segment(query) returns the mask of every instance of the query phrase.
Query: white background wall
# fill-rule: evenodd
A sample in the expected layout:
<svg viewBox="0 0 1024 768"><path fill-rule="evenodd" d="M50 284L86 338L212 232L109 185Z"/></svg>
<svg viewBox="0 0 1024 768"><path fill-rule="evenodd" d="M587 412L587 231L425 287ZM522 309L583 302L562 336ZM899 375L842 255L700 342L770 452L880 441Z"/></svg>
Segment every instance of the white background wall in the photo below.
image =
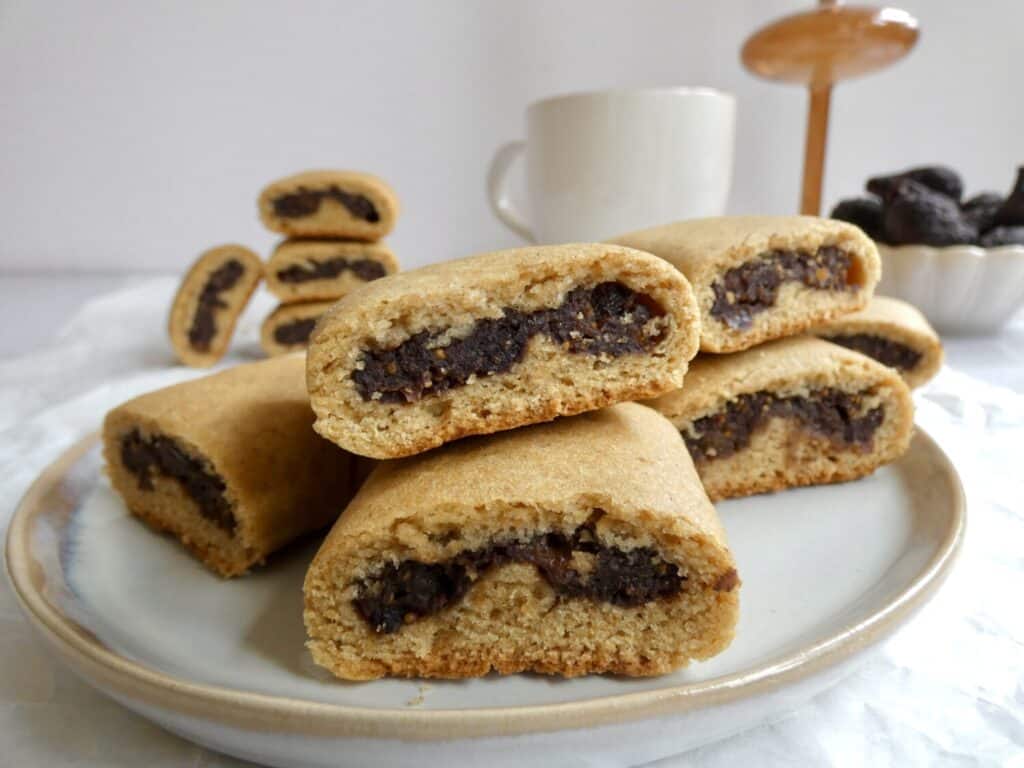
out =
<svg viewBox="0 0 1024 768"><path fill-rule="evenodd" d="M372 170L395 184L405 208L391 242L407 266L517 243L488 212L483 180L493 147L523 131L522 109L530 100L559 92L615 86L701 84L732 90L739 98L737 153L731 212L793 212L797 202L806 100L800 89L757 81L742 70L737 55L744 37L770 18L811 6L790 0L505 0L419 0L304 2L103 0L55 2L0 0L0 268L182 269L204 246L234 239L267 251L275 240L257 224L254 199L262 184L275 176L318 165ZM865 175L917 163L945 160L964 172L969 188L1007 188L1024 156L1024 105L1019 62L1024 3L1017 0L893 0L920 18L923 36L912 56L886 73L845 85L835 94L825 200L858 192Z"/></svg>

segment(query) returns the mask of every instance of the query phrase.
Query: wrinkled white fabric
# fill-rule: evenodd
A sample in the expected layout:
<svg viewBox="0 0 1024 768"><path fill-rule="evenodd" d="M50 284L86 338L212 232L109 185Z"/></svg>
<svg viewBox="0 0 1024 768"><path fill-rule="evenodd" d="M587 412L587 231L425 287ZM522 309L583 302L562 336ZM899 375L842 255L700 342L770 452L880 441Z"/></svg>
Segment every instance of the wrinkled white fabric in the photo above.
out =
<svg viewBox="0 0 1024 768"><path fill-rule="evenodd" d="M960 562L937 598L842 683L789 713L773 713L770 724L657 764L661 766L906 765L1024 765L1024 470L1024 327L1016 326L993 340L954 340L950 345L969 373L948 368L918 396L918 421L944 448L959 468L969 500L968 532ZM107 409L166 380L173 362L163 326L176 281L155 280L88 302L46 349L0 364L0 525L4 532L16 503L38 473L76 439L98 427ZM163 731L88 688L47 654L21 615L5 579L0 584L0 747L5 763L14 766L79 767L241 766L240 762L193 745ZM241 321L229 364L258 356L258 323L271 304L268 297L260 295ZM177 367L174 373L184 379L201 373Z"/></svg>

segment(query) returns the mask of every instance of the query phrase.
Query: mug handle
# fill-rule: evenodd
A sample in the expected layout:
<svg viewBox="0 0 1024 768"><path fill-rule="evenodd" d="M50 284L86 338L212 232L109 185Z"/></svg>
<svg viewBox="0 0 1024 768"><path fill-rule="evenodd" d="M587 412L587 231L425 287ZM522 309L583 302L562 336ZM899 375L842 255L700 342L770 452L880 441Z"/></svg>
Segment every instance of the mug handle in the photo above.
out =
<svg viewBox="0 0 1024 768"><path fill-rule="evenodd" d="M536 238L526 222L513 205L507 193L506 183L507 173L513 162L522 154L526 147L525 141L511 141L499 147L494 154L487 176L487 187L489 200L492 210L498 219L516 234L531 243L536 242Z"/></svg>

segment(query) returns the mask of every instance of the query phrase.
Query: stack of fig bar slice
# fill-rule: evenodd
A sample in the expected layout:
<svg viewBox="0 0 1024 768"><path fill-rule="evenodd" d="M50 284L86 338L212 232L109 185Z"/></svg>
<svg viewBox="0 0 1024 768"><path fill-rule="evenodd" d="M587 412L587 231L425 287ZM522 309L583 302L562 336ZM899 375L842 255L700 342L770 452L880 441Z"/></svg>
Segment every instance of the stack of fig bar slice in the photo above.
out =
<svg viewBox="0 0 1024 768"><path fill-rule="evenodd" d="M651 252L677 267L691 281L702 316L701 352L691 366L683 388L648 402L679 429L711 499L750 495L795 486L837 482L860 477L901 456L908 447L913 425L913 405L907 383L918 385L933 376L943 359L938 337L916 309L893 299L872 296L880 274L880 260L874 243L856 226L834 220L800 217L728 217L680 222L616 237L613 242Z"/></svg>
<svg viewBox="0 0 1024 768"><path fill-rule="evenodd" d="M379 178L360 172L319 170L304 172L272 182L260 194L258 203L261 219L270 230L288 236L274 250L266 267L266 286L282 302L265 320L261 329L261 344L268 355L273 356L305 348L317 320L332 303L356 287L396 272L399 266L393 253L381 240L393 229L398 213L398 200L390 187Z"/></svg>
<svg viewBox="0 0 1024 768"><path fill-rule="evenodd" d="M656 411L633 402L678 390L699 342L699 317L693 293L683 274L650 254L604 243L529 248L481 255L387 277L343 298L322 319L307 352L307 382L318 433L350 452L380 461L336 523L309 568L304 586L308 645L315 661L343 679L370 679L386 676L462 677L529 671L568 676L605 672L632 675L658 675L723 650L732 638L738 615L739 577L717 516L676 428Z"/></svg>
<svg viewBox="0 0 1024 768"><path fill-rule="evenodd" d="M855 225L807 217L694 220L620 237L617 242L536 247L485 254L383 277L345 294L326 310L309 340L308 352L247 365L137 398L109 413L104 432L109 477L132 511L155 527L171 531L209 567L224 576L243 574L292 539L334 523L304 578L304 617L312 659L342 679L363 680L385 676L458 677L513 673L657 675L714 655L730 645L738 618L740 576L711 500L860 477L903 454L909 443L914 413L907 382L923 382L941 362L941 347L922 317L903 304L870 300L881 269L875 245ZM260 198L267 224L292 236L375 237L389 230L396 206L386 188L361 176L319 173L276 182ZM359 259L329 249L373 246L289 239L271 261L269 283L283 300L314 298L308 285L333 282ZM306 254L285 263L292 248Z"/></svg>

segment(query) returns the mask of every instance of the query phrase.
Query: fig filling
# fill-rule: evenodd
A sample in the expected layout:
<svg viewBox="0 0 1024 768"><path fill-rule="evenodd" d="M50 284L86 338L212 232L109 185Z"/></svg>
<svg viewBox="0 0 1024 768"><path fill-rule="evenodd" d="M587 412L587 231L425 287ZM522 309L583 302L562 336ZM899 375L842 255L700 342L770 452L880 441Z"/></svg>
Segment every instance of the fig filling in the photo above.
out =
<svg viewBox="0 0 1024 768"><path fill-rule="evenodd" d="M781 397L766 391L744 394L729 402L724 409L699 419L682 433L693 460L700 462L729 457L748 446L752 435L772 418L794 419L805 430L824 437L838 447L866 451L871 449L874 435L884 420L884 408L880 406L868 409L864 406L865 393L851 393L829 388L812 391L809 396Z"/></svg>
<svg viewBox="0 0 1024 768"><path fill-rule="evenodd" d="M313 215L319 210L322 200L333 199L344 207L352 217L374 224L380 220L380 216L373 202L364 195L348 192L333 184L324 188L314 189L299 187L294 191L274 198L271 203L275 215L281 218L302 218Z"/></svg>
<svg viewBox="0 0 1024 768"><path fill-rule="evenodd" d="M364 351L351 377L362 399L396 403L415 402L426 396L464 385L473 377L482 377L506 372L522 360L529 342L534 336L544 335L571 353L613 357L649 352L663 339L664 330L647 325L653 320L664 316L664 311L650 296L635 292L621 283L605 282L592 287L579 287L569 292L559 307L526 312L506 307L501 317L482 319L474 323L466 336L448 341L444 332L420 332L394 348Z"/></svg>
<svg viewBox="0 0 1024 768"><path fill-rule="evenodd" d="M389 564L371 576L356 583L354 608L377 634L391 634L418 619L436 614L461 600L476 581L491 569L510 563L532 564L560 599L586 599L626 607L636 607L655 600L674 597L682 591L687 578L676 565L667 561L654 549L645 547L628 550L601 544L594 525L600 514L598 510L592 518L570 533L556 532L543 533L526 540L497 541L484 548L465 551L450 559L439 563L426 563L410 560ZM727 592L739 584L735 573L726 572L712 588Z"/></svg>
<svg viewBox="0 0 1024 768"><path fill-rule="evenodd" d="M851 283L852 260L846 252L835 246L822 246L815 252L788 250L773 250L761 254L756 258L729 270L711 286L715 297L710 314L732 329L745 329L751 326L754 316L775 306L779 290L784 283L801 283L808 288L832 291L856 290L858 286Z"/></svg>
<svg viewBox="0 0 1024 768"><path fill-rule="evenodd" d="M317 322L317 317L301 318L286 323L283 323L274 329L273 337L277 343L288 346L306 344Z"/></svg>
<svg viewBox="0 0 1024 768"><path fill-rule="evenodd" d="M839 335L824 337L829 341L864 354L887 366L906 371L914 369L922 358L922 353L906 345L874 334L861 333Z"/></svg>
<svg viewBox="0 0 1024 768"><path fill-rule="evenodd" d="M121 461L126 470L135 476L139 490L154 491L152 476L153 471L178 481L184 491L196 504L201 515L232 535L237 523L230 504L225 494L226 486L223 479L208 468L204 462L189 455L179 447L173 439L159 435L143 437L137 428L121 437Z"/></svg>
<svg viewBox="0 0 1024 768"><path fill-rule="evenodd" d="M244 274L245 268L238 260L231 259L210 273L200 294L197 306L188 335L189 342L193 349L200 352L208 352L212 340L217 333L216 314L218 310L227 308L229 304L221 298L221 294L230 290L235 286Z"/></svg>
<svg viewBox="0 0 1024 768"><path fill-rule="evenodd" d="M304 283L316 280L334 279L346 271L351 271L360 279L367 282L384 277L386 273L382 264L371 259L363 258L350 260L344 257L335 257L327 260L308 259L308 265L295 264L277 272L278 279L283 283Z"/></svg>

